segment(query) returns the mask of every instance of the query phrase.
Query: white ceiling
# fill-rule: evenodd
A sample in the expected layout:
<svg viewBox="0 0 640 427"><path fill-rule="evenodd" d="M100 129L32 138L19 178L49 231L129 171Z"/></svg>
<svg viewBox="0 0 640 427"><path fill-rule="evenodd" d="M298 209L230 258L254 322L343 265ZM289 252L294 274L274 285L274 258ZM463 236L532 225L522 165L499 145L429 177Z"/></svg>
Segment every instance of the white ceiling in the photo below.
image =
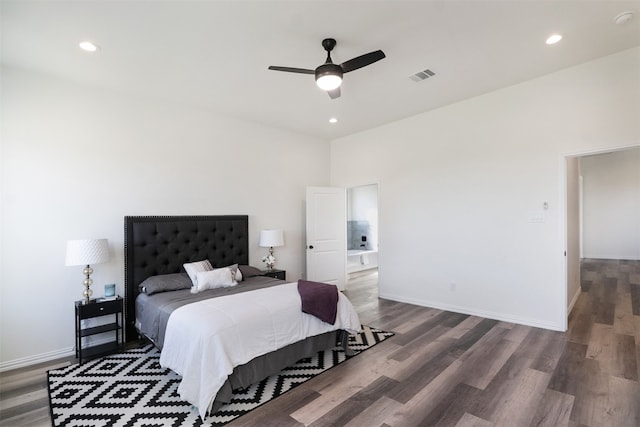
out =
<svg viewBox="0 0 640 427"><path fill-rule="evenodd" d="M2 63L156 99L208 108L225 114L326 139L336 138L469 98L606 55L640 45L640 1L522 1L458 1L452 0L408 1L54 1L2 0L0 7L1 55ZM333 100L316 87L313 76L270 71L268 65L314 68L326 60L321 41L328 36L338 40L332 56L336 64L380 48L388 57L370 66L345 75L341 98ZM93 39L102 49L91 55L76 47L82 39ZM635 18L623 25L615 25L612 18L625 10L636 10ZM428 67L437 75L417 84L407 77ZM552 32L563 33L565 39L552 47L543 42ZM327 123L332 115L340 119L336 125Z"/></svg>

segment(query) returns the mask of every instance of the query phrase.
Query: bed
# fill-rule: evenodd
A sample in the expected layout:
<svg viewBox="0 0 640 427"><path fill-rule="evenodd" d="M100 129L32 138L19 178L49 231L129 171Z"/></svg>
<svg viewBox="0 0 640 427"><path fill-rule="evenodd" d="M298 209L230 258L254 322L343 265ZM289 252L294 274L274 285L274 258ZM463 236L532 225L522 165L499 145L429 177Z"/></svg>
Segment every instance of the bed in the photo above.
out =
<svg viewBox="0 0 640 427"><path fill-rule="evenodd" d="M262 297L260 292L290 292L286 288L295 286L282 281L255 274L256 269L248 268L249 260L248 215L227 215L220 216L125 216L125 298L126 340L130 341L138 339L142 336L149 339L159 348L163 349L161 360L181 359L182 355L176 355L176 346L187 346L191 343L200 341L196 328L189 328L187 333L175 333L180 316L186 309L197 312L198 306L203 315L209 316L212 310L222 311L216 323L229 317L229 306L242 315L238 308L254 300L251 317L256 317ZM197 407L203 418L230 400L233 389L246 387L292 364L321 350L333 347L339 342L346 348L348 335L343 329L337 329L303 337L267 353L257 355L246 363L235 365L221 387L217 388L212 398L198 397L195 402L187 399ZM239 270L245 272L242 285L202 292L193 295L188 289L183 288L156 293L151 296L141 290L140 285L149 283L158 277L165 278L173 276L182 281L186 275L182 264L207 260L215 267L239 265ZM154 318L157 325L144 319L150 310L145 300L160 300L159 305L164 312ZM205 360L193 361L187 365L203 365L201 383L208 373L209 356L201 356ZM217 343L210 343L207 347L210 355ZM256 329L258 323L245 329ZM165 330L171 342L166 343ZM183 378L183 383L187 381L191 374ZM187 324L199 323L189 319ZM204 408L204 399L210 403ZM245 288L253 292L244 294ZM278 300L288 298L279 295ZM283 307L282 311L288 311L289 307Z"/></svg>

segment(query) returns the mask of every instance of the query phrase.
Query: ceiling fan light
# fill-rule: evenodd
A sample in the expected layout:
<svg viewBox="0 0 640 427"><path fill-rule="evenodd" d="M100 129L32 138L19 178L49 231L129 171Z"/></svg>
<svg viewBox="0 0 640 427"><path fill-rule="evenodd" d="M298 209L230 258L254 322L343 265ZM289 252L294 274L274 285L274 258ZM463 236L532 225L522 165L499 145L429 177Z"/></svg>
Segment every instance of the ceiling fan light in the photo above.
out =
<svg viewBox="0 0 640 427"><path fill-rule="evenodd" d="M342 79L341 77L336 75L328 74L329 75L320 76L316 81L317 85L323 90L328 91L333 90L337 88L341 85Z"/></svg>
<svg viewBox="0 0 640 427"><path fill-rule="evenodd" d="M328 63L322 65L316 69L315 76L317 85L323 90L328 91L333 90L337 88L341 85L343 72L339 65Z"/></svg>

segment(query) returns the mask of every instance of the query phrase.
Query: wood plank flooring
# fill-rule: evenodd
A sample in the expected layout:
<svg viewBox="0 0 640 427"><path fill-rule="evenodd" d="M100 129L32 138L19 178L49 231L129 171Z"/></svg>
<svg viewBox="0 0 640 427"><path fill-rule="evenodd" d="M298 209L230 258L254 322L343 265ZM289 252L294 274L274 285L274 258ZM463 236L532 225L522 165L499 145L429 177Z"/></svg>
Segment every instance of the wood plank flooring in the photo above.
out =
<svg viewBox="0 0 640 427"><path fill-rule="evenodd" d="M377 274L365 271L354 275L347 293L365 324L396 332L396 336L302 385L273 401L232 422L230 426L449 426L456 427L479 426L601 426L640 427L640 261L584 260L582 264L582 292L569 319L569 331L562 333L379 299L376 290ZM45 370L71 362L67 360L0 374L0 424L4 426L49 425Z"/></svg>

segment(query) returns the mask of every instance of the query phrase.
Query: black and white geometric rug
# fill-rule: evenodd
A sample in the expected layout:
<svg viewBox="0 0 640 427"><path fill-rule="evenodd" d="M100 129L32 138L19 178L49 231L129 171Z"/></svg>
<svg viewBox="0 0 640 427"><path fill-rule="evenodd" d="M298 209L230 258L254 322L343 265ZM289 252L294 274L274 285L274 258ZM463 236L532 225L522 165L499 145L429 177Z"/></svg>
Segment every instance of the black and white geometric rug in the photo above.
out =
<svg viewBox="0 0 640 427"><path fill-rule="evenodd" d="M48 372L48 386L51 414L54 426L90 426L94 427L121 426L169 426L173 427L218 426L223 425L294 388L321 373L341 363L348 358L341 347L319 352L313 357L301 360L294 365L243 390L236 390L231 401L203 423L198 414L197 409L186 402L180 400L177 390L181 377L170 370L159 366L160 353L153 346L149 345L144 347L109 356L80 365L76 364ZM355 351L354 356L393 335L394 334L363 326L363 332L349 337L349 347Z"/></svg>

